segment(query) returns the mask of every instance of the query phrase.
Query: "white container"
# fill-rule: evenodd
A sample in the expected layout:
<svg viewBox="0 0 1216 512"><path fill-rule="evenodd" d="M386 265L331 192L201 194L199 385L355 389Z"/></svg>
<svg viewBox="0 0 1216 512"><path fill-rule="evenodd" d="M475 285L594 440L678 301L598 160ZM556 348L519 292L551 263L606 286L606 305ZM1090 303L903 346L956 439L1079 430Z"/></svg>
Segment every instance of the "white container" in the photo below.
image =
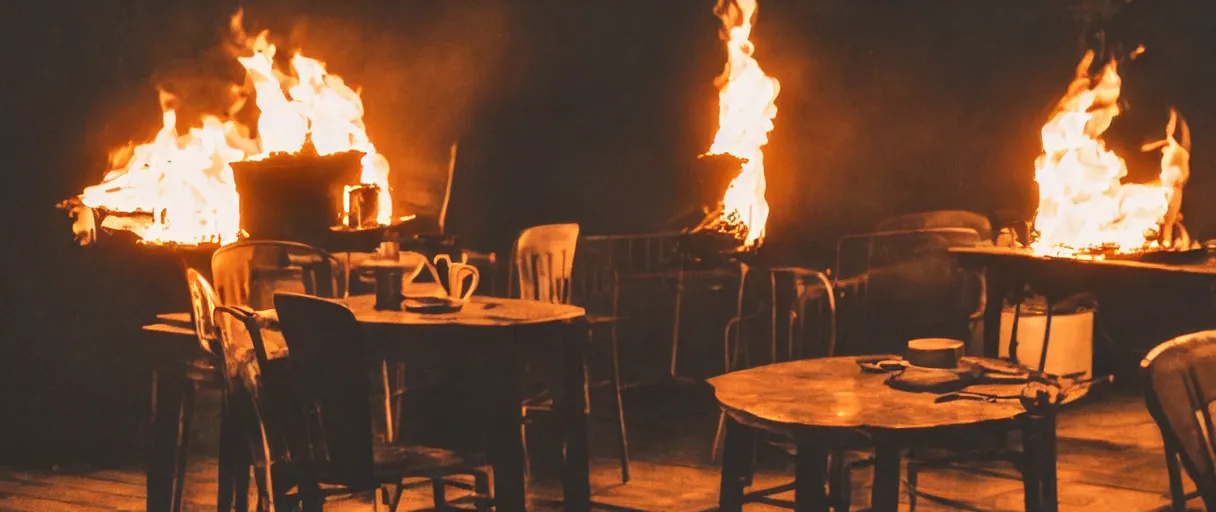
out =
<svg viewBox="0 0 1216 512"><path fill-rule="evenodd" d="M1086 378L1092 376L1093 358L1093 328L1094 310L1082 309L1072 313L1057 313L1052 315L1050 339L1044 372L1060 376L1083 371ZM1041 357L1046 323L1046 317L1042 310L1029 310L1025 306L1019 316L1018 329L1018 359L1021 364L1037 369ZM1007 306L1002 312L1000 326L999 355L1008 358L1014 313L1014 307Z"/></svg>

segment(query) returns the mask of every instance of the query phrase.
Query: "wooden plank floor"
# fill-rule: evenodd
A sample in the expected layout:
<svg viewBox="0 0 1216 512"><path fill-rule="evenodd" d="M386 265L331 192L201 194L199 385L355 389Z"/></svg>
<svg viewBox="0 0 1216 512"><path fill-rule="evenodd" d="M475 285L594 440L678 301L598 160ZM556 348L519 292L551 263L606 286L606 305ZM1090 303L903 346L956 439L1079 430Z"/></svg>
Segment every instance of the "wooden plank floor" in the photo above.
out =
<svg viewBox="0 0 1216 512"><path fill-rule="evenodd" d="M1107 396L1068 410L1059 421L1059 462L1061 510L1090 511L1136 511L1165 510L1168 502L1160 436L1137 396ZM610 450L593 461L593 492L595 501L622 510L700 511L715 509L719 472L705 460L694 463L647 446L663 442L652 434L660 430L659 439L677 432L700 439L711 428L661 430L643 422L630 434L639 437L632 466L633 480L623 486L619 481L619 470ZM50 511L143 510L144 476L140 468L66 468L55 470L31 470L0 468L0 511ZM1022 510L1022 488L1016 473L1010 466L995 463L924 473L920 485L923 490L966 503L964 510L1005 511ZM215 459L199 455L191 461L185 510L214 510ZM531 492L534 510L560 510L560 493L553 477L541 475ZM867 506L869 471L854 471L854 510ZM402 510L424 510L432 507L428 488L408 491ZM757 475L756 485L772 485L789 479L777 464ZM353 499L327 505L327 510L371 510L370 504ZM917 510L957 510L920 499ZM752 505L747 510L777 510L764 505ZM1191 504L1192 510L1203 510L1198 502ZM460 495L453 489L448 498ZM595 439L603 432L593 431Z"/></svg>

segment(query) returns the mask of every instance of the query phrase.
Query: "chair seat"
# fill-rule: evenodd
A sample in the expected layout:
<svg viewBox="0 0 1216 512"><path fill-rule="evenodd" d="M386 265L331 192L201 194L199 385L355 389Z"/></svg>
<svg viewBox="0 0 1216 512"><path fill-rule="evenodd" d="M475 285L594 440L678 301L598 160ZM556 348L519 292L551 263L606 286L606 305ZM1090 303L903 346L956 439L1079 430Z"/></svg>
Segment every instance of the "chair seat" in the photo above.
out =
<svg viewBox="0 0 1216 512"><path fill-rule="evenodd" d="M585 316L586 322L592 326L610 324L622 320L622 317L607 315L589 315L591 314Z"/></svg>
<svg viewBox="0 0 1216 512"><path fill-rule="evenodd" d="M377 442L373 446L374 471L378 480L395 482L405 477L441 474L452 474L454 470L474 467L460 455L452 451L433 447L402 445L393 445Z"/></svg>

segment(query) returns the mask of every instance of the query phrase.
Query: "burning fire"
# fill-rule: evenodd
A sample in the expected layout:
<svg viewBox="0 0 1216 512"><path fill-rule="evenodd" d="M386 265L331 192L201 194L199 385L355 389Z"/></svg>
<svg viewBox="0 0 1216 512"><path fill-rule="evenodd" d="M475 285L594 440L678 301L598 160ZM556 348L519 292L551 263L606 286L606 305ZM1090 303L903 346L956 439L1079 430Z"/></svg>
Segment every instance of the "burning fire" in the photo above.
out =
<svg viewBox="0 0 1216 512"><path fill-rule="evenodd" d="M743 244L741 248L754 247L762 242L769 210L765 197L765 180L762 147L768 143L767 135L772 129L777 110L774 101L779 92L779 81L765 74L753 57L754 47L749 39L757 9L757 0L720 0L713 12L722 20L728 53L728 61L723 75L719 77L719 128L708 154L728 154L743 160L738 176L734 178L724 195L720 215L715 224L716 229L734 234Z"/></svg>
<svg viewBox="0 0 1216 512"><path fill-rule="evenodd" d="M1189 176L1189 135L1185 122L1181 122L1180 142L1173 135L1180 122L1176 112L1171 112L1166 140L1144 146L1145 150L1162 149L1162 166L1158 181L1145 184L1122 183L1128 170L1122 158L1106 148L1101 136L1120 112L1117 104L1121 83L1113 58L1094 78L1088 73L1095 55L1089 51L1077 66L1076 77L1042 132L1043 152L1036 162L1035 179L1039 187L1040 203L1034 222L1036 237L1029 247L1037 254L1062 257L1101 258L1108 254L1133 253L1147 250L1175 248L1174 229L1178 222L1183 188Z"/></svg>
<svg viewBox="0 0 1216 512"><path fill-rule="evenodd" d="M392 222L392 203L389 188L389 163L375 150L363 122L364 107L358 92L348 87L340 77L327 73L323 63L296 53L291 60L292 75L284 73L275 67L276 46L268 42L268 30L249 40L242 29L242 13L238 11L231 19L232 35L251 55L238 57L254 87L259 114L256 139L248 139L248 127L206 115L199 126L179 135L172 95L161 92L163 127L152 141L120 149L111 158L111 169L99 185L87 187L78 198L84 206L117 214L103 221L103 226L134 231L144 242L195 245L205 243L227 244L237 240L240 233L239 196L235 187L231 162L262 159L275 152L297 153L310 141L320 156L354 150L364 153L361 182L379 186L378 222L384 226ZM92 229L87 223L77 222L76 230Z"/></svg>

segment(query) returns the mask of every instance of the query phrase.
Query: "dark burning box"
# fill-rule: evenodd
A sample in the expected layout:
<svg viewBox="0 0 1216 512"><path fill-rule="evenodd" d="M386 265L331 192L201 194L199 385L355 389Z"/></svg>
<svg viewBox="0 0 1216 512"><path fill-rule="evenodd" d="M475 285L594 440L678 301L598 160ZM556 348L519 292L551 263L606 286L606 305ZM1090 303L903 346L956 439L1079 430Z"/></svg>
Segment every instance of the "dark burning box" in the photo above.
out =
<svg viewBox="0 0 1216 512"><path fill-rule="evenodd" d="M360 184L362 152L353 151L321 156L306 151L292 154L276 153L263 160L237 162L232 164L236 187L240 194L240 208L241 224L251 239L266 239L287 240L318 244L327 239L331 227L342 224L345 187Z"/></svg>

